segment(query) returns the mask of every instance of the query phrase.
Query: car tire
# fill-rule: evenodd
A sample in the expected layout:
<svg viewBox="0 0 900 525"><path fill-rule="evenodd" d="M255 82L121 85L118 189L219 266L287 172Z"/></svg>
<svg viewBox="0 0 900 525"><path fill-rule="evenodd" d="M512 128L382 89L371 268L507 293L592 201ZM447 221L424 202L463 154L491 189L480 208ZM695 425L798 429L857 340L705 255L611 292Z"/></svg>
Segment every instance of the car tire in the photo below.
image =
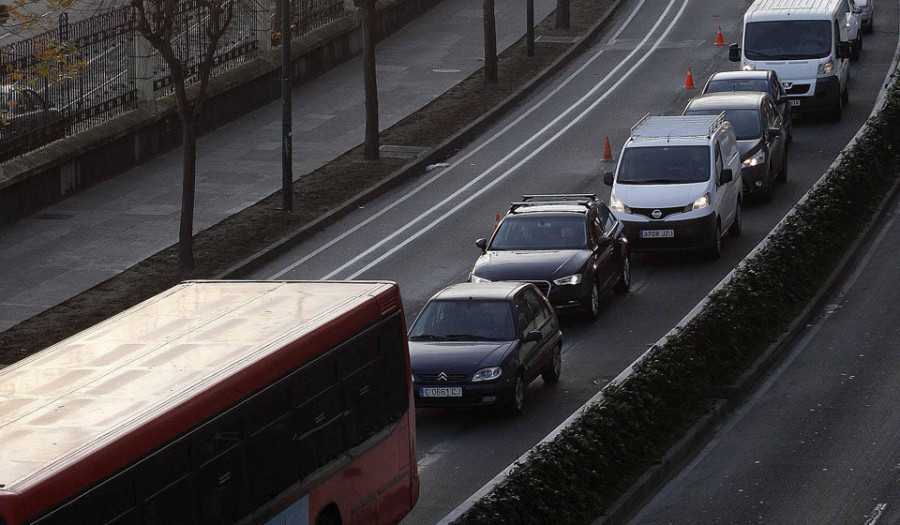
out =
<svg viewBox="0 0 900 525"><path fill-rule="evenodd" d="M621 262L619 266L617 283L613 287L613 291L619 294L623 294L628 292L630 288L632 276L631 261L631 254L626 248L622 248L623 254L620 258Z"/></svg>
<svg viewBox="0 0 900 525"><path fill-rule="evenodd" d="M856 61L859 59L862 46L862 38L858 37L852 44L851 49L851 54L850 61Z"/></svg>
<svg viewBox="0 0 900 525"><path fill-rule="evenodd" d="M842 107L846 107L849 103L849 89L850 88L846 87L845 88L841 93L840 99L841 101L841 105Z"/></svg>
<svg viewBox="0 0 900 525"><path fill-rule="evenodd" d="M721 256L721 239L722 229L720 221L717 218L712 238L710 240L710 245L707 252L710 259L715 260L719 259Z"/></svg>
<svg viewBox="0 0 900 525"><path fill-rule="evenodd" d="M558 343L552 351L551 361L546 366L541 375L544 382L550 384L554 384L559 381L561 373L561 343Z"/></svg>
<svg viewBox="0 0 900 525"><path fill-rule="evenodd" d="M596 278L593 278L590 294L583 306L584 306L584 318L589 321L594 321L599 317L600 309L600 288Z"/></svg>
<svg viewBox="0 0 900 525"><path fill-rule="evenodd" d="M738 200L736 208L735 218L734 219L728 230L728 232L731 236L736 237L740 236L742 232L742 202Z"/></svg>
<svg viewBox="0 0 900 525"><path fill-rule="evenodd" d="M523 373L517 373L511 389L507 396L504 408L504 412L508 415L513 416L517 416L522 414L524 410L524 401L525 383Z"/></svg>

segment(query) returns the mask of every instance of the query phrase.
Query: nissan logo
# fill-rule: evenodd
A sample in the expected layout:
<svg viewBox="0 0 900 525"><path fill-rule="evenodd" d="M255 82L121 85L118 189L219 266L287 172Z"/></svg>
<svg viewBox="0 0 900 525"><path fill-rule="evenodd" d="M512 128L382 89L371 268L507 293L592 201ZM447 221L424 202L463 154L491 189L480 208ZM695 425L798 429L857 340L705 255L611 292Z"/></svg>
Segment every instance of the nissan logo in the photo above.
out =
<svg viewBox="0 0 900 525"><path fill-rule="evenodd" d="M441 381L447 381L448 379L448 377L446 373L444 372L442 372L438 374L438 380Z"/></svg>
<svg viewBox="0 0 900 525"><path fill-rule="evenodd" d="M658 219L662 217L662 213L661 210L657 209L656 209L651 212L651 216L655 219Z"/></svg>

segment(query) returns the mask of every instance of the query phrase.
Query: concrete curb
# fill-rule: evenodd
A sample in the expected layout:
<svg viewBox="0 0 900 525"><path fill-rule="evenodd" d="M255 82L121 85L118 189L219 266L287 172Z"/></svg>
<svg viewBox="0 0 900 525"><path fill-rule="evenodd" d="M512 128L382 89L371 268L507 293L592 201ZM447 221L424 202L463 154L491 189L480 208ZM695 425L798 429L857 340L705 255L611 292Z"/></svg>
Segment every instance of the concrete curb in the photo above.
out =
<svg viewBox="0 0 900 525"><path fill-rule="evenodd" d="M601 16L599 21L584 34L570 48L523 86L489 111L445 141L394 172L385 179L347 199L341 205L319 217L264 249L239 262L218 275L214 279L234 279L239 278L257 269L285 253L319 230L336 222L358 208L360 204L371 200L425 172L426 166L444 160L473 140L501 118L546 80L560 70L591 45L623 0L614 0Z"/></svg>

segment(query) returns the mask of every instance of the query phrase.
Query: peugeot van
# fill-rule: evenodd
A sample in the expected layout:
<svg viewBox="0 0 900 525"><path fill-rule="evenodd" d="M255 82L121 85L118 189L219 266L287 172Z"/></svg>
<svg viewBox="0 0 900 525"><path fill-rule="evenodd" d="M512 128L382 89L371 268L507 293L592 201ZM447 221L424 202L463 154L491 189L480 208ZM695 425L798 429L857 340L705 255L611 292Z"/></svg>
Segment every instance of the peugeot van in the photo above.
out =
<svg viewBox="0 0 900 525"><path fill-rule="evenodd" d="M791 102L795 109L827 112L834 119L840 119L842 107L849 102L848 77L852 46L848 39L846 16L843 0L756 0L745 13L743 21L743 45L730 44L729 60L741 63L743 69L775 69Z"/></svg>
<svg viewBox="0 0 900 525"><path fill-rule="evenodd" d="M611 187L610 207L623 226L623 231L631 251L704 250L714 259L721 255L721 236L726 231L735 236L740 235L742 227L742 186L740 178L741 158L734 131L722 112L717 115L677 116L645 116L632 127L630 136L623 147L615 173L604 173L604 182Z"/></svg>

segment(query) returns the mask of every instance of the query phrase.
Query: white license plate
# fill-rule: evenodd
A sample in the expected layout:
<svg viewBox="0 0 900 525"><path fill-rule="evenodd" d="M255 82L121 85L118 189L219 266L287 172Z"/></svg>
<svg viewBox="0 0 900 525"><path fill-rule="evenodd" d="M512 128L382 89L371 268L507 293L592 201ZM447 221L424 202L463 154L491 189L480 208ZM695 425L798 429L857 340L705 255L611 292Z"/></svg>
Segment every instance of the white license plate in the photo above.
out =
<svg viewBox="0 0 900 525"><path fill-rule="evenodd" d="M663 230L640 230L640 238L670 238L674 237L674 229L665 229Z"/></svg>
<svg viewBox="0 0 900 525"><path fill-rule="evenodd" d="M420 387L419 391L420 397L462 397L462 387Z"/></svg>
<svg viewBox="0 0 900 525"><path fill-rule="evenodd" d="M799 106L801 102L799 99L790 99L790 105L793 106Z"/></svg>

